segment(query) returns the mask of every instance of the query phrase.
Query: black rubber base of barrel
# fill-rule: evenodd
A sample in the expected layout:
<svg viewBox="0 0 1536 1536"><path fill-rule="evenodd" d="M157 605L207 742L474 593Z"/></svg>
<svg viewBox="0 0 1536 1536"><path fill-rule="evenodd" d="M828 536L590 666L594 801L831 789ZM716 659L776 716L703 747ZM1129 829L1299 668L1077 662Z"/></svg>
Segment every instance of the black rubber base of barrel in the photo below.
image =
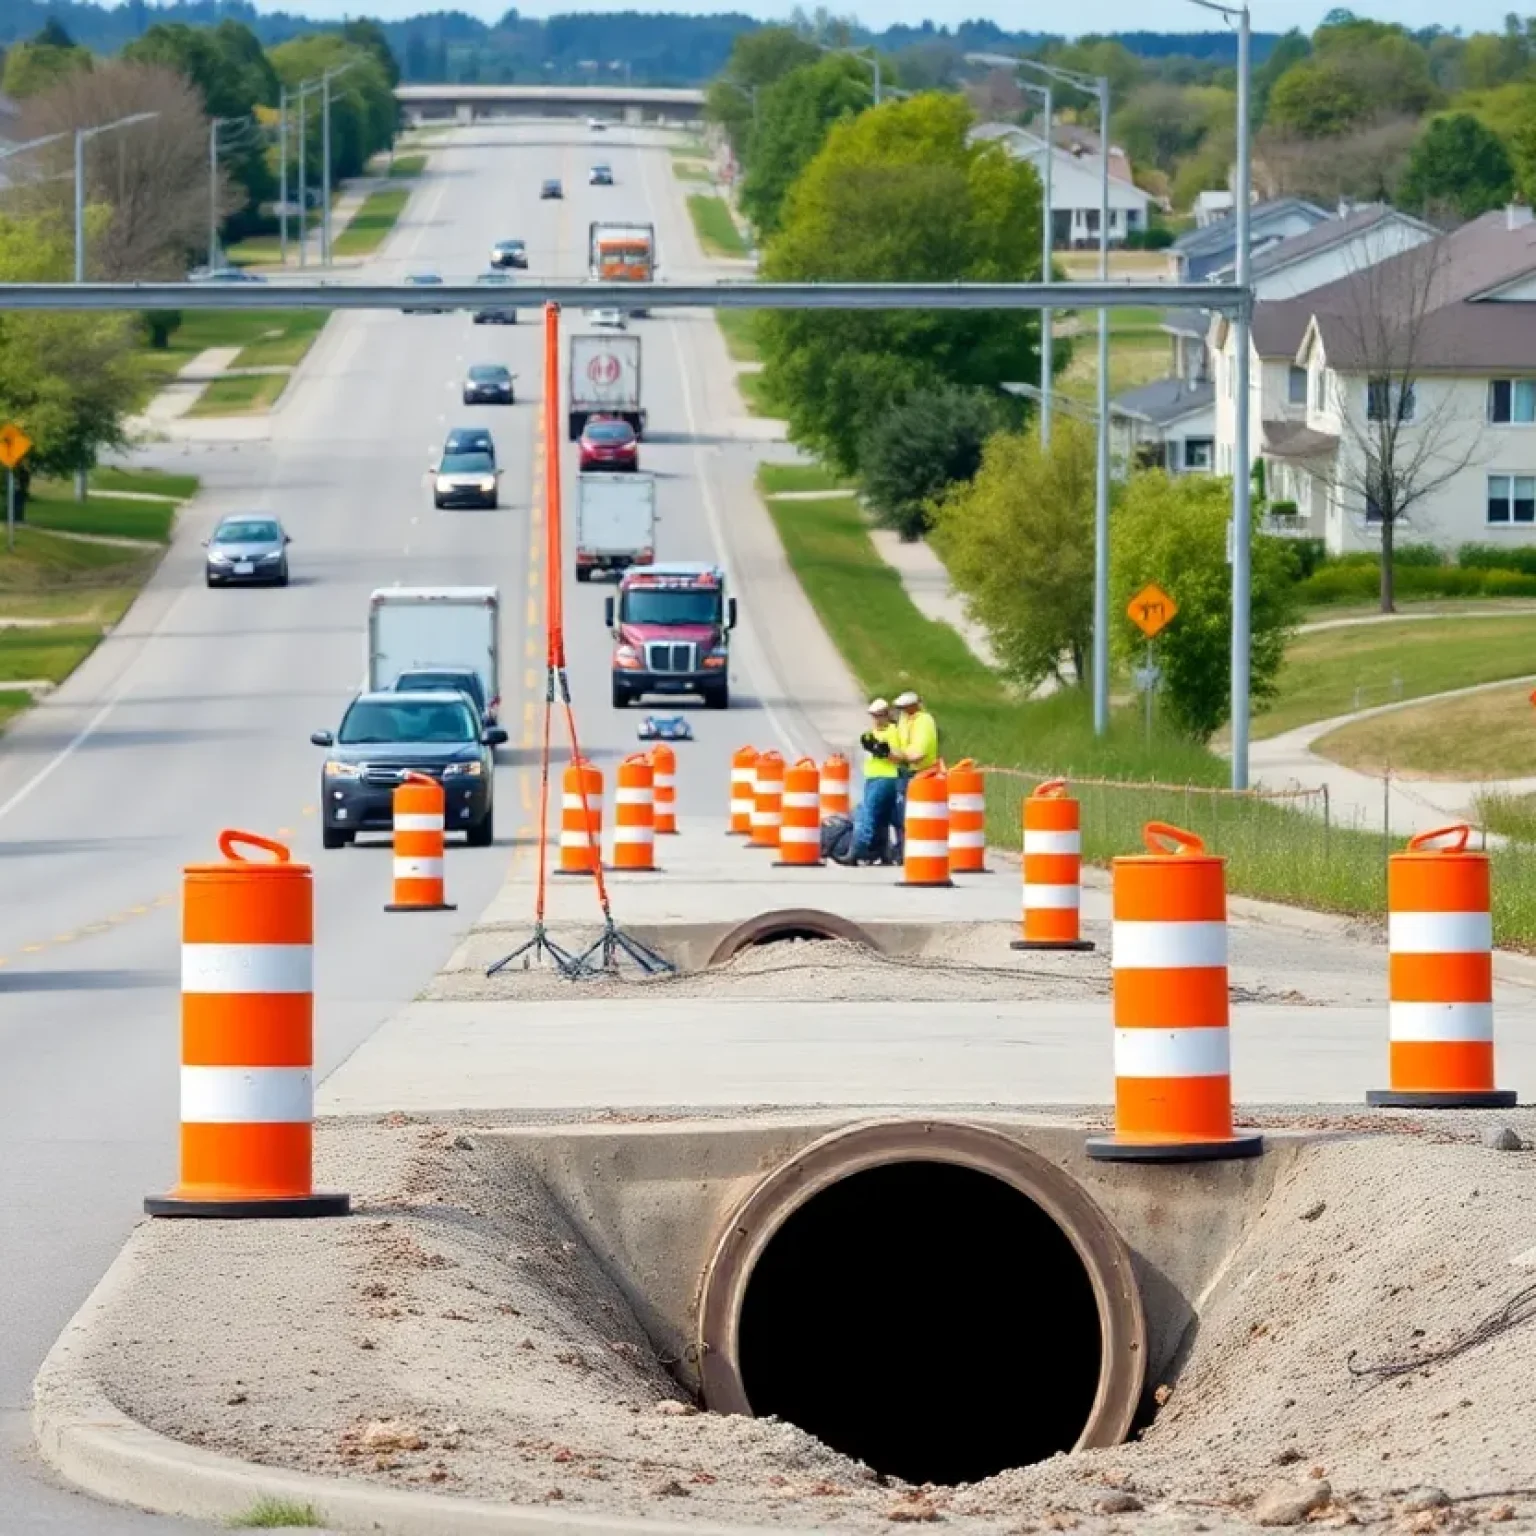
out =
<svg viewBox="0 0 1536 1536"><path fill-rule="evenodd" d="M1011 942L1010 949L1017 951L1072 951L1081 952L1094 950L1096 946L1094 941L1080 940L1073 941L1033 941L1017 940Z"/></svg>
<svg viewBox="0 0 1536 1536"><path fill-rule="evenodd" d="M1508 1090L1472 1091L1449 1091L1443 1092L1378 1090L1367 1092L1366 1105L1375 1108L1423 1109L1490 1109L1515 1107L1518 1100L1517 1092Z"/></svg>
<svg viewBox="0 0 1536 1536"><path fill-rule="evenodd" d="M1236 1134L1229 1139L1206 1141L1140 1143L1119 1140L1113 1136L1087 1138L1086 1149L1089 1159L1124 1162L1202 1162L1254 1157L1263 1152L1263 1139L1260 1134Z"/></svg>
<svg viewBox="0 0 1536 1536"><path fill-rule="evenodd" d="M439 904L403 904L389 903L382 909L388 912L429 912L457 910L456 904L443 903Z"/></svg>
<svg viewBox="0 0 1536 1536"><path fill-rule="evenodd" d="M337 1217L350 1214L350 1195L325 1192L303 1197L269 1198L242 1200L206 1200L184 1199L171 1195L146 1197L143 1203L146 1214L159 1217L233 1220L244 1219L291 1219Z"/></svg>
<svg viewBox="0 0 1536 1536"><path fill-rule="evenodd" d="M580 877L593 878L597 871L591 870L568 870L559 868L549 871L550 875L566 878L576 878ZM605 871L611 868L611 866L603 866Z"/></svg>
<svg viewBox="0 0 1536 1536"><path fill-rule="evenodd" d="M794 863L783 860L776 860L770 867L777 869L788 868L818 868L825 867L826 860L818 858L817 860L803 863Z"/></svg>
<svg viewBox="0 0 1536 1536"><path fill-rule="evenodd" d="M991 875L996 871L989 867L984 867L979 869L971 870L953 869L951 874L960 876L969 875Z"/></svg>
<svg viewBox="0 0 1536 1536"><path fill-rule="evenodd" d="M949 879L942 882L918 882L902 880L895 883L899 888L918 889L930 889L953 888L955 883L953 879Z"/></svg>

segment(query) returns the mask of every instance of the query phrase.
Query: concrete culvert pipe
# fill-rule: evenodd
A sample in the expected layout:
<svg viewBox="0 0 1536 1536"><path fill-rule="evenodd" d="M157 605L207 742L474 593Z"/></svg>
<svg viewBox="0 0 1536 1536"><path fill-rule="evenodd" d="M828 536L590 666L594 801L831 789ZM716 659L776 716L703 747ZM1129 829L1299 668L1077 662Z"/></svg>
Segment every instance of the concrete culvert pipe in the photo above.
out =
<svg viewBox="0 0 1536 1536"><path fill-rule="evenodd" d="M710 956L708 966L723 964L745 949L780 942L799 940L832 940L859 944L876 950L880 947L865 930L845 918L815 909L782 909L758 915L739 924L721 939Z"/></svg>
<svg viewBox="0 0 1536 1536"><path fill-rule="evenodd" d="M1088 1194L1060 1169L1003 1134L963 1123L895 1121L861 1125L823 1138L777 1169L748 1198L725 1230L705 1279L701 1308L702 1380L706 1405L714 1411L782 1417L880 1472L913 1483L971 1482L1074 1449L1118 1444L1130 1430L1143 1387L1147 1329L1127 1247Z"/></svg>

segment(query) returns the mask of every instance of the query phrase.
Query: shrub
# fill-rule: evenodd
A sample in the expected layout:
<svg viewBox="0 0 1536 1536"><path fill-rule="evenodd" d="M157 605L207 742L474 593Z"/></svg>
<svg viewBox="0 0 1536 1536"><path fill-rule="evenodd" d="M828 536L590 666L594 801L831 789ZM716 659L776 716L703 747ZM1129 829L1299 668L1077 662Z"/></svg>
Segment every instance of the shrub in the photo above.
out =
<svg viewBox="0 0 1536 1536"><path fill-rule="evenodd" d="M1324 540L1317 538L1286 539L1285 547L1291 552L1296 581L1306 581L1329 560Z"/></svg>
<svg viewBox="0 0 1536 1536"><path fill-rule="evenodd" d="M1446 554L1435 545L1424 543L1408 543L1395 546L1394 554L1394 567L1398 570L1405 568L1441 568L1448 564Z"/></svg>
<svg viewBox="0 0 1536 1536"><path fill-rule="evenodd" d="M1456 560L1461 567L1518 572L1536 576L1536 546L1511 546L1469 543L1459 547Z"/></svg>

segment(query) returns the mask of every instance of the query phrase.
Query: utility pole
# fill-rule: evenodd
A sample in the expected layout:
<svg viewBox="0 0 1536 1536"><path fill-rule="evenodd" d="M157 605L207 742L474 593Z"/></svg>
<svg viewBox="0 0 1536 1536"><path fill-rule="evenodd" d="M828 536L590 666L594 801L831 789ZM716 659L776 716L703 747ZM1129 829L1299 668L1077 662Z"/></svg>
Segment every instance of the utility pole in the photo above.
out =
<svg viewBox="0 0 1536 1536"><path fill-rule="evenodd" d="M280 171L279 219L280 233L280 263L286 268L288 257L288 123L287 89L284 85L280 88L279 129Z"/></svg>
<svg viewBox="0 0 1536 1536"><path fill-rule="evenodd" d="M1043 206L1042 212L1041 267L1040 281L1044 284L1050 283L1053 252L1053 224L1052 183L1054 148L1052 132L1053 118L1053 90L1048 80L1044 85L1021 80L1023 88L1039 95L1043 101L1044 125L1044 149L1041 171ZM1053 311L1046 306L1040 310L1040 364L1039 409L1040 440L1043 447L1048 447L1051 439L1053 400Z"/></svg>
<svg viewBox="0 0 1536 1536"><path fill-rule="evenodd" d="M210 119L209 144L209 189L208 266L211 273L217 265L218 235L218 135L221 124L226 120L215 117Z"/></svg>
<svg viewBox="0 0 1536 1536"><path fill-rule="evenodd" d="M322 199L321 222L321 262L325 267L331 264L331 107L330 84L332 71L326 69L321 76L322 115Z"/></svg>
<svg viewBox="0 0 1536 1536"><path fill-rule="evenodd" d="M1095 735L1107 733L1109 710L1109 542L1110 460L1109 327L1108 309L1101 307L1098 312L1097 443L1095 522L1095 568L1093 650L1093 711ZM1106 284L1109 279L1109 120L1109 79L1101 77L1097 82L1100 117L1101 184L1100 188L1099 279Z"/></svg>
<svg viewBox="0 0 1536 1536"><path fill-rule="evenodd" d="M307 211L306 168L307 150L306 87L301 83L298 89L298 203L299 207L298 246L298 265L302 267L306 265L308 220Z"/></svg>

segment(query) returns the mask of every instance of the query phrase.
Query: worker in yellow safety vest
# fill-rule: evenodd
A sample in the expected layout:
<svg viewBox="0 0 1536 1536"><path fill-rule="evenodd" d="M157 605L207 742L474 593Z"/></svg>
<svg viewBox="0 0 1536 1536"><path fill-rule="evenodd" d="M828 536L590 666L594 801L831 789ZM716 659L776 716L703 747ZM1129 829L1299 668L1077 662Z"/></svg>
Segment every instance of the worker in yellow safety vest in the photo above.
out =
<svg viewBox="0 0 1536 1536"><path fill-rule="evenodd" d="M900 712L897 726L898 792L895 820L896 856L899 863L904 854L904 825L908 782L912 776L936 765L939 759L938 729L934 718L923 706L921 698L915 691L907 690L897 696L894 707Z"/></svg>
<svg viewBox="0 0 1536 1536"><path fill-rule="evenodd" d="M854 837L846 862L893 862L893 840L899 796L900 752L899 729L888 701L877 697L869 704L870 728L860 739L865 751L863 767L863 789L855 820Z"/></svg>

